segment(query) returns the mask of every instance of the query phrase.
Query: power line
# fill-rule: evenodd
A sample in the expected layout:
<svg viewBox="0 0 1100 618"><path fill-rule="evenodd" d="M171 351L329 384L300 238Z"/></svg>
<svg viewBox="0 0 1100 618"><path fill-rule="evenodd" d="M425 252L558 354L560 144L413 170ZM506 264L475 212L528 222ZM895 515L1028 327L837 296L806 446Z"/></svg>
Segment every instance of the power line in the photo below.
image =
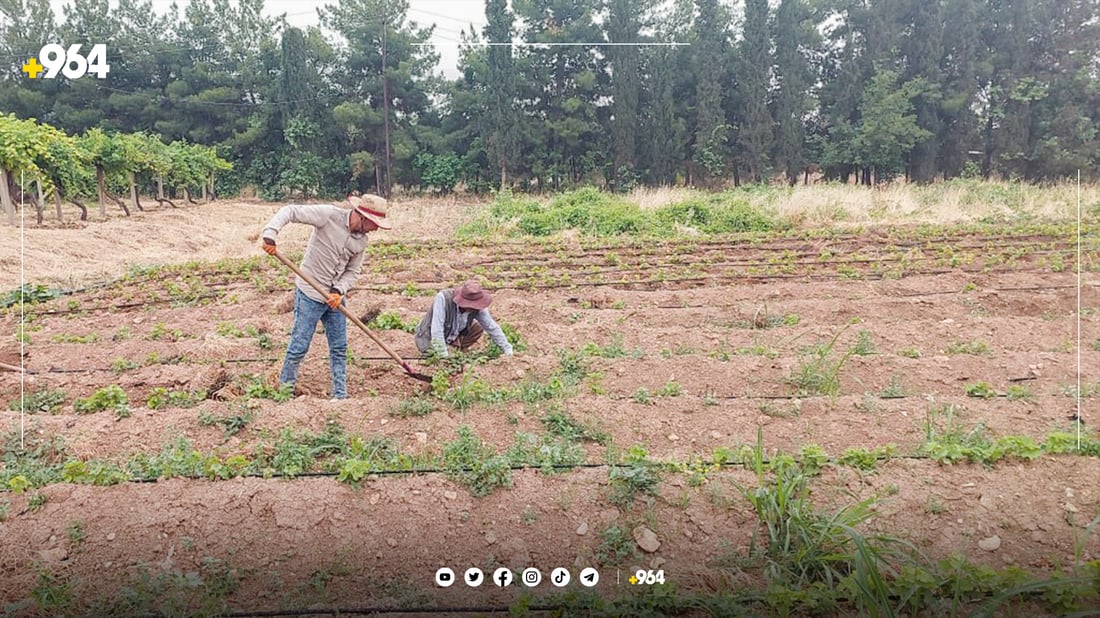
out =
<svg viewBox="0 0 1100 618"><path fill-rule="evenodd" d="M415 12L434 17L450 20L467 24L473 24L474 22L466 19L442 14L410 6L409 9L410 12ZM477 22L477 25L482 26L487 25L487 21L482 22Z"/></svg>
<svg viewBox="0 0 1100 618"><path fill-rule="evenodd" d="M643 47L671 47L690 46L690 43L678 42L627 43L623 42L550 42L546 43L540 42L517 41L508 43L470 42L469 44L473 46L491 46L532 47L553 47L557 46L574 47L624 47L628 46ZM430 43L417 43L418 46L430 45ZM452 42L459 43L457 40Z"/></svg>
<svg viewBox="0 0 1100 618"><path fill-rule="evenodd" d="M239 102L199 101L182 99L173 101L162 93L158 93L149 98L156 98L164 102L188 104L207 105L238 107L252 107L264 105L279 105L293 103L307 102L319 100L324 97L317 96L306 98L275 101ZM123 94L138 95L145 93L131 91L100 85L101 89Z"/></svg>

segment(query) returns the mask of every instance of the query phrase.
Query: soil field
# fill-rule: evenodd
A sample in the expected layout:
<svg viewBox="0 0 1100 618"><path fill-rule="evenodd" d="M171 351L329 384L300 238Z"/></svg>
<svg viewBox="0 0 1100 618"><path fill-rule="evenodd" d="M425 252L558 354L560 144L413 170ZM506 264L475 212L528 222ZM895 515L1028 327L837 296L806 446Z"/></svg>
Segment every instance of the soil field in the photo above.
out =
<svg viewBox="0 0 1100 618"><path fill-rule="evenodd" d="M913 228L651 241L456 242L427 238L375 242L349 306L356 312L377 308L390 328L417 322L436 291L475 276L496 293L492 314L521 337L523 348L514 358L425 366L416 361L412 335L397 327L377 331L380 338L424 373L440 375L431 386L409 378L362 333L349 328L349 401L329 401L327 348L318 334L302 368L298 394L273 388L291 324L291 278L273 259L260 255L129 270L31 306L22 331L28 376L0 372L5 487L0 495L0 602L14 615L237 612L454 614L581 606L594 595L619 601L618 614L780 615L788 602L796 614L865 614L856 594L808 592L783 598L768 587L767 519L749 498L775 490L785 461L800 461L807 503L823 515L864 504L860 534L896 536L930 563L961 558L974 575L1017 573L1032 580L1083 573L1100 558L1100 457L1076 451L1077 435L1089 446L1100 440L1100 296L1096 229L1086 230L1079 287L1075 226ZM540 568L541 586L435 586L435 572ZM1052 615L1096 603L1100 597L1076 590L1062 601L1021 594L1014 607L1025 615ZM638 568L661 572L673 588L629 584ZM547 581L553 567L568 567L575 580L563 589ZM592 565L601 572L594 590L578 585L579 570ZM305 234L280 244L299 258ZM962 614L980 609L963 595ZM840 604L808 609L826 597ZM2 362L20 362L10 346Z"/></svg>

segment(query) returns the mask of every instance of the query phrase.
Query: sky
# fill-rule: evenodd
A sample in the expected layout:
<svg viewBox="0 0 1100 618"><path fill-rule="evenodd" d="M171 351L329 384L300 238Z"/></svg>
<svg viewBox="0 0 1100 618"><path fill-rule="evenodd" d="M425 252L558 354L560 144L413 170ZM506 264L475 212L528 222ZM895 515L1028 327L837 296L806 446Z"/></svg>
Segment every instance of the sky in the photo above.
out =
<svg viewBox="0 0 1100 618"><path fill-rule="evenodd" d="M484 0L408 0L410 7L407 18L423 26L436 25L431 41L440 57L439 70L449 78L457 78L458 46L461 30L470 28L471 23L479 32L485 24ZM301 28L320 24L316 9L336 0L265 0L265 13L273 18L286 13L288 23ZM158 13L166 13L173 0L152 0L153 10ZM50 0L51 7L59 18L63 15L63 6L77 0ZM189 0L175 0L182 12ZM117 2L111 1L110 6L116 6Z"/></svg>

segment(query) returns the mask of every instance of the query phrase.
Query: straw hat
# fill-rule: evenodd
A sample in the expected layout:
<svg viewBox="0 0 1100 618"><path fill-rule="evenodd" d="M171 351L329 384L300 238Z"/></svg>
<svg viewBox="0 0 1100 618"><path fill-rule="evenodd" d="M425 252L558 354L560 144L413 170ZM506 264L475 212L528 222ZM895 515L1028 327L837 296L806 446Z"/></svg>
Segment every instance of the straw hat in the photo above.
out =
<svg viewBox="0 0 1100 618"><path fill-rule="evenodd" d="M383 198L379 196L371 194L367 194L360 196L349 196L348 201L357 212L374 223L381 229L387 230L392 229L390 225L386 220L387 215L386 211L387 201Z"/></svg>

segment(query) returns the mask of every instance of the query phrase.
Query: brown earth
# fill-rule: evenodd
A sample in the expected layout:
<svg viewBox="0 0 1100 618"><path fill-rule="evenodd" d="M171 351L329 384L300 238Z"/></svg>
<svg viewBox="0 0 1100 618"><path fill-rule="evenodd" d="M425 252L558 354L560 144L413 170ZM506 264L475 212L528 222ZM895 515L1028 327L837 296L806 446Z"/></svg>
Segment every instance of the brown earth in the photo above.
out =
<svg viewBox="0 0 1100 618"><path fill-rule="evenodd" d="M949 416L961 430L1042 439L1053 431L1076 431L1074 387L1082 379L1084 434L1094 430L1100 371L1100 300L1095 273L1086 271L1079 289L1070 246L1063 236L949 238L923 243L885 233L836 239L595 246L579 241L453 245L439 241L378 243L349 306L395 312L406 322L420 317L434 291L476 275L498 290L492 314L520 332L528 346L522 354L468 370L465 376L498 388L533 379L544 383L560 368L560 352L602 347L608 356L588 356L588 376L568 397L545 404L479 404L462 411L436 399L425 417L397 417L398 405L424 391L358 331L350 334L349 402L330 402L324 337L316 337L299 379L305 394L285 403L245 398L239 384L193 408L147 409L152 390L211 390L252 374L273 383L287 339L289 278L265 257L237 271L230 265L144 275L37 305L27 327L30 377L0 372L0 402L18 401L20 390L63 389L67 401L55 415L1 412L6 452L16 448L22 422L33 445L61 439L67 457L121 461L186 437L198 451L251 456L287 429L317 433L336 423L351 435L391 438L403 454L437 456L464 425L499 452L511 447L518 433L543 434L545 415L555 408L604 433L619 452L640 443L654 460L690 462L755 443L759 427L766 452L793 452L815 443L831 455L894 444L899 455L916 455L931 423L943 432ZM82 607L132 585L140 575L200 572L207 581L240 581L228 600L234 609L359 608L505 606L518 600L519 588L436 588L432 578L437 567L540 567L545 578L536 598L556 591L545 580L552 568L600 565L604 531L652 528L661 546L651 554L628 542L636 553L617 567L603 556L600 590L607 595L634 594L626 579L637 565L661 569L684 590L730 590L760 583L746 565L757 518L736 487L754 487L755 475L736 467L713 472L697 487L687 474L666 474L654 499L619 508L609 501L609 469L595 466L555 474L515 471L512 486L479 498L442 473L372 476L356 489L333 478L199 480L175 479L101 487L60 483L44 486L45 505L31 509L32 493L3 495L11 507L0 528L0 599L7 604L26 600L42 568L67 579ZM993 465L942 465L914 456L881 462L872 473L830 466L812 484L814 502L825 510L875 495L881 499L867 528L907 539L933 560L956 555L997 568L1015 564L1038 576L1100 556L1100 537L1082 530L1100 511L1100 459L1064 454ZM863 342L863 350L842 362L837 396L800 394L790 378L835 337L831 361ZM132 417L75 413L73 402L115 383L129 395ZM199 419L253 412L245 429L231 436ZM416 354L410 334L383 330L378 336L405 358ZM97 259L84 254L80 272L123 274L124 263ZM608 447L587 440L585 462L606 462ZM232 223L243 237L272 210L257 204L248 225ZM968 397L965 388L982 381L997 393L989 399ZM244 240L221 256L250 255L252 244ZM74 544L68 532L77 521L87 538ZM69 230L28 231L35 241ZM184 245L169 249L165 262L187 253ZM1011 244L1016 259L991 259ZM87 234L121 234L91 224Z"/></svg>

